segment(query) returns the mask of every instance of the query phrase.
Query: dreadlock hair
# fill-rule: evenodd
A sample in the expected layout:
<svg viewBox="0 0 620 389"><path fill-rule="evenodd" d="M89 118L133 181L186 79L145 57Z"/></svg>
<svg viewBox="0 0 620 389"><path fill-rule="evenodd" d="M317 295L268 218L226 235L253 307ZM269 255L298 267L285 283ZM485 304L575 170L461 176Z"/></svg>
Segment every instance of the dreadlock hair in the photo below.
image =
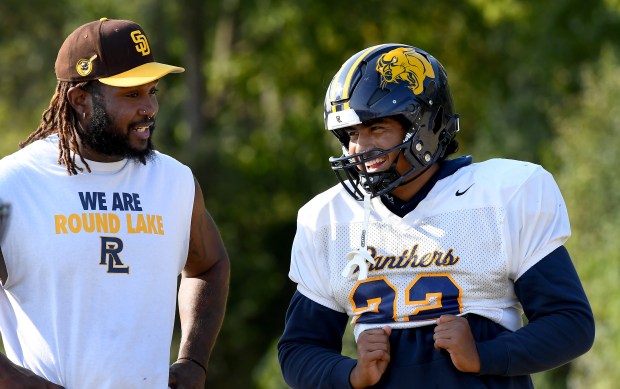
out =
<svg viewBox="0 0 620 389"><path fill-rule="evenodd" d="M74 163L77 154L89 173L90 168L84 159L81 153L77 142L78 136L77 129L79 125L77 114L68 101L67 94L70 88L74 87L81 88L90 92L95 89L97 82L80 82L58 81L57 87L48 107L43 113L41 122L36 130L29 135L25 140L19 143L19 147L22 148L35 141L43 139L52 134L58 134L59 142L59 148L58 165L65 164L68 175L75 175L84 170Z"/></svg>

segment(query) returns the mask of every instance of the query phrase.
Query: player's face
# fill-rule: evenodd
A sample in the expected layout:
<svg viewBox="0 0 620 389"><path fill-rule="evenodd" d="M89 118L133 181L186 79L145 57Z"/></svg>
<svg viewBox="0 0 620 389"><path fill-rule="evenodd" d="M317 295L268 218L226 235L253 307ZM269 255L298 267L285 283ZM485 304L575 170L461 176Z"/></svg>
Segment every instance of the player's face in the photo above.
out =
<svg viewBox="0 0 620 389"><path fill-rule="evenodd" d="M156 125L153 118L158 110L158 104L156 96L156 82L135 87L119 88L101 84L98 89L92 93L92 111L91 118L86 131L80 131L80 138L84 156L95 161L108 162L128 158L144 163L153 156L154 147L151 138Z"/></svg>
<svg viewBox="0 0 620 389"><path fill-rule="evenodd" d="M360 124L352 126L347 132L350 138L348 150L350 154L360 153L375 148L386 150L401 144L404 138L406 131L398 121L392 118L382 118L367 124ZM369 161L365 163L366 170L370 173L387 170L397 158L401 150L397 150ZM397 167L397 171L402 174L407 171L410 167L404 158L398 158Z"/></svg>

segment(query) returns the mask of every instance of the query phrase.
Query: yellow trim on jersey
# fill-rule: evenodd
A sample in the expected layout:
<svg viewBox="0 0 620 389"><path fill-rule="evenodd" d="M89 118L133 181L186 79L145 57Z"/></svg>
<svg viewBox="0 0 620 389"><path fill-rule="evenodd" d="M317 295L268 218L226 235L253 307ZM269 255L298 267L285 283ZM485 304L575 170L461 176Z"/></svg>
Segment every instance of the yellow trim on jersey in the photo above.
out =
<svg viewBox="0 0 620 389"><path fill-rule="evenodd" d="M397 299L398 291L395 285L390 282L386 276L380 276L372 278L358 281L349 294L349 300L354 315L351 323L355 325L357 321L362 314L370 312L375 313L379 313L379 307L382 301L385 296L380 296L366 300L366 306L358 307L355 301L354 296L359 286L364 283L382 281L394 292L394 295L392 305L392 319L395 323L397 320L396 311L397 313Z"/></svg>
<svg viewBox="0 0 620 389"><path fill-rule="evenodd" d="M420 279L424 278L445 277L449 279L453 285L458 289L459 293L457 298L459 314L463 313L463 309L462 296L463 292L461 287L454 279L450 273L430 273L426 274L418 274L405 290L405 306L415 306L420 305L419 307L415 308L411 316L415 316L419 314L423 311L437 309L439 309L443 307L442 303L443 293L439 292L426 292L424 300L409 300L409 291ZM404 321L409 321L409 316L404 316ZM431 299L435 299L432 305Z"/></svg>

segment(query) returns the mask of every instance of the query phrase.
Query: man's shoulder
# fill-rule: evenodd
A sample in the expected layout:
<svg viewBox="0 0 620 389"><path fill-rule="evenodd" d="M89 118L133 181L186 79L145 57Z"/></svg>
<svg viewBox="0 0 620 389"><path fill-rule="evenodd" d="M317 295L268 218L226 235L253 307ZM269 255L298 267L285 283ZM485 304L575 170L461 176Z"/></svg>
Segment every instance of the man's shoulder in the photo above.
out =
<svg viewBox="0 0 620 389"><path fill-rule="evenodd" d="M0 158L0 171L4 173L15 171L20 171L25 168L41 166L47 162L57 166L58 151L57 142L53 138L49 137L45 139L35 141L22 148L18 149L12 153Z"/></svg>
<svg viewBox="0 0 620 389"><path fill-rule="evenodd" d="M155 160L161 160L166 162L168 163L185 165L183 163L174 157L161 151L157 150L153 150L153 153Z"/></svg>
<svg viewBox="0 0 620 389"><path fill-rule="evenodd" d="M337 184L318 194L308 201L300 208L298 213L299 219L310 220L317 220L327 218L331 220L334 218L338 219L344 212L348 214L360 207L360 202L356 201L340 184Z"/></svg>
<svg viewBox="0 0 620 389"><path fill-rule="evenodd" d="M321 208L335 202L340 202L347 201L349 198L353 201L355 201L346 191L341 184L337 184L316 195L304 204L300 209L309 208L315 209L317 208Z"/></svg>
<svg viewBox="0 0 620 389"><path fill-rule="evenodd" d="M518 187L522 185L532 178L541 175L550 175L541 165L529 162L517 160L495 158L497 159L491 159L481 162L474 163L460 170L461 175L469 176L471 180L494 187Z"/></svg>
<svg viewBox="0 0 620 389"><path fill-rule="evenodd" d="M478 162L462 167L453 174L438 182L432 193L433 209L439 210L439 204L449 208L499 206L504 206L516 196L543 190L553 179L549 173L539 165L529 162L506 159L491 159L482 162Z"/></svg>
<svg viewBox="0 0 620 389"><path fill-rule="evenodd" d="M494 158L479 162L472 163L469 167L480 174L489 174L502 175L508 173L529 175L538 170L543 168L539 165L531 162L511 159Z"/></svg>
<svg viewBox="0 0 620 389"><path fill-rule="evenodd" d="M191 170L189 166L177 159L165 153L161 152L157 150L154 150L153 158L152 161L148 161L147 164L148 166L149 162L154 166L157 167L170 168L184 170Z"/></svg>

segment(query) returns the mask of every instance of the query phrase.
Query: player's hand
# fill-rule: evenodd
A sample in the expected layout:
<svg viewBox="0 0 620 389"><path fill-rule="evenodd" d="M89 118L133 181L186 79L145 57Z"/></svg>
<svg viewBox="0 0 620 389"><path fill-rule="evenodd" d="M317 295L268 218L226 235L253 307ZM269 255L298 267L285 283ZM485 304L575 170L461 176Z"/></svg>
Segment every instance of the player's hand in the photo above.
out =
<svg viewBox="0 0 620 389"><path fill-rule="evenodd" d="M172 389L204 389L205 386L206 376L202 368L197 365L193 362L188 360L178 360L170 366L169 373L169 379L168 386Z"/></svg>
<svg viewBox="0 0 620 389"><path fill-rule="evenodd" d="M384 373L390 361L390 348L389 337L391 333L391 327L385 326L382 328L371 329L362 332L359 336L357 342L357 364L352 370L349 378L351 384L354 389L359 389L376 384Z"/></svg>
<svg viewBox="0 0 620 389"><path fill-rule="evenodd" d="M0 373L0 388L39 389L65 389L61 386L48 381L29 370L20 366L15 365L11 363L9 366L2 366L7 367L6 371L4 368Z"/></svg>
<svg viewBox="0 0 620 389"><path fill-rule="evenodd" d="M475 342L467 318L451 315L442 315L437 321L437 325L434 330L434 345L436 349L443 349L447 350L455 367L462 372L469 372L476 373L480 371L480 361Z"/></svg>

